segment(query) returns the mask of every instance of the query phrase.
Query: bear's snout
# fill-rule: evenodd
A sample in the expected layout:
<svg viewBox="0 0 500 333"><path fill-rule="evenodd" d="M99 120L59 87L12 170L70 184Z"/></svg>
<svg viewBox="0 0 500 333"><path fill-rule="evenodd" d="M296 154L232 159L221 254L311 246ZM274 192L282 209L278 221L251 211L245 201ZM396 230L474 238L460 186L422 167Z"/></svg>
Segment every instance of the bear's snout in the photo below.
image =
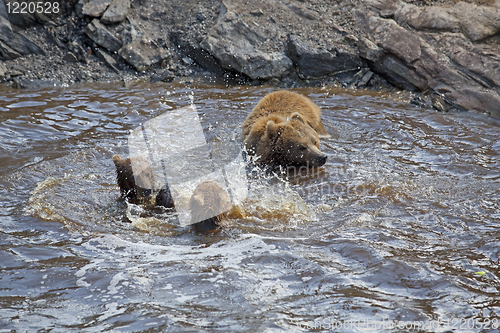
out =
<svg viewBox="0 0 500 333"><path fill-rule="evenodd" d="M318 160L318 164L320 164L317 166L322 166L326 163L327 157L327 155L325 154L323 154L319 156Z"/></svg>
<svg viewBox="0 0 500 333"><path fill-rule="evenodd" d="M319 150L316 146L310 146L309 151L310 151L310 155L308 157L308 163L309 167L320 167L324 165L326 163L327 159L327 155Z"/></svg>

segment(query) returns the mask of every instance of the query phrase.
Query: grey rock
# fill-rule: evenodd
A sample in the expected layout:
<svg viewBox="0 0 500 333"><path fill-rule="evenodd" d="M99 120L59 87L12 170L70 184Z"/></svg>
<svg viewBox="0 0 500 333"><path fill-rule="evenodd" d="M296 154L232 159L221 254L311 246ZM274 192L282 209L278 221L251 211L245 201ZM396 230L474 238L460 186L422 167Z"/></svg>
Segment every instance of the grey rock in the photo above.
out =
<svg viewBox="0 0 500 333"><path fill-rule="evenodd" d="M394 11L387 9L385 9L380 11L379 16L382 18L393 18L394 16Z"/></svg>
<svg viewBox="0 0 500 333"><path fill-rule="evenodd" d="M351 81L354 85L357 85L359 82L368 71L369 73L369 68L363 68L360 70L352 76Z"/></svg>
<svg viewBox="0 0 500 333"><path fill-rule="evenodd" d="M358 50L360 57L361 57L372 62L376 62L381 60L385 54L383 49L379 47L374 43L368 39L366 38L360 38L358 41Z"/></svg>
<svg viewBox="0 0 500 333"><path fill-rule="evenodd" d="M287 1L282 1L283 4L287 7L293 12L298 15L309 20L317 20L319 19L319 15L313 11L303 7L304 6L294 4Z"/></svg>
<svg viewBox="0 0 500 333"><path fill-rule="evenodd" d="M419 36L397 24L394 20L380 18L372 15L367 21L372 33L376 38L377 44L386 52L391 53L398 58L402 59L405 63L411 63L420 58L421 46L421 40Z"/></svg>
<svg viewBox="0 0 500 333"><path fill-rule="evenodd" d="M20 28L27 28L35 25L38 23L37 20L33 14L27 12L25 13L11 13L8 15L8 19L11 23Z"/></svg>
<svg viewBox="0 0 500 333"><path fill-rule="evenodd" d="M131 3L130 0L112 0L112 2L104 13L101 18L101 22L105 24L112 24L122 22L126 17L130 8Z"/></svg>
<svg viewBox="0 0 500 333"><path fill-rule="evenodd" d="M139 29L135 26L136 25L131 23L124 26L118 33L123 45L129 44L130 43L140 36Z"/></svg>
<svg viewBox="0 0 500 333"><path fill-rule="evenodd" d="M496 54L490 53L486 54L479 49L472 43L460 35L450 34L444 34L436 37L436 39L439 43L447 52L449 58L457 64L468 70L471 75L476 78L481 85L491 88L492 87L500 87L500 52Z"/></svg>
<svg viewBox="0 0 500 333"><path fill-rule="evenodd" d="M401 25L407 24L413 28L419 30L424 30L431 29L434 31L439 31L460 32L460 23L458 19L449 13L449 9L438 6L432 6L422 7L410 4L407 4L402 2L399 7L395 12L394 17L395 21Z"/></svg>
<svg viewBox="0 0 500 333"><path fill-rule="evenodd" d="M223 68L244 74L252 79L269 79L273 77L280 77L289 72L293 65L292 61L284 54L276 52L270 53L266 53L256 49L252 46L248 45L243 45L246 43L234 43L225 39L218 39L210 36L201 43L202 47L213 55L219 61Z"/></svg>
<svg viewBox="0 0 500 333"><path fill-rule="evenodd" d="M89 38L93 40L97 44L103 47L112 52L118 51L122 46L122 42L111 32L102 24L96 19L95 19L87 25L85 32Z"/></svg>
<svg viewBox="0 0 500 333"><path fill-rule="evenodd" d="M500 32L500 8L496 8L489 6L478 5L461 1L452 7L450 12L459 20L461 29L466 36L472 41L478 41L495 35Z"/></svg>
<svg viewBox="0 0 500 333"><path fill-rule="evenodd" d="M4 59L13 59L23 55L36 54L44 55L45 51L36 44L22 32L15 32L13 31L10 23L5 16L6 10L4 2L0 2L0 13L4 13L0 15L0 42L3 42L0 46L0 53Z"/></svg>
<svg viewBox="0 0 500 333"><path fill-rule="evenodd" d="M112 69L117 73L121 73L120 72L118 68L118 64L116 60L104 50L97 48L95 51L97 56L103 61Z"/></svg>
<svg viewBox="0 0 500 333"><path fill-rule="evenodd" d="M431 96L431 102L433 107L437 109L439 111L447 112L453 109L453 106L445 100L445 98L435 93Z"/></svg>
<svg viewBox="0 0 500 333"><path fill-rule="evenodd" d="M419 30L446 31L459 33L460 31L472 41L478 41L492 36L500 32L500 8L496 8L491 6L478 5L461 1L451 7L435 6L427 6L423 7L401 2L397 5L397 9L394 16L395 20L401 25L407 24L413 28Z"/></svg>
<svg viewBox="0 0 500 333"><path fill-rule="evenodd" d="M340 52L336 50L332 52L325 49L315 48L305 41L304 41L293 35L289 35L286 45L287 54L299 71L299 76L302 78L318 78L336 74L348 70L357 70L364 63L358 55L345 52Z"/></svg>
<svg viewBox="0 0 500 333"><path fill-rule="evenodd" d="M269 79L273 77L280 77L289 72L293 65L292 61L284 54L279 52L265 52L256 48L255 45L260 45L265 38L251 28L234 12L228 10L222 5L218 22L208 35L201 43L201 47L216 58L222 67L228 70L239 72L253 79Z"/></svg>
<svg viewBox="0 0 500 333"><path fill-rule="evenodd" d="M74 9L75 13L78 18L82 18L84 17L83 8L86 1L87 0L79 0L75 5Z"/></svg>
<svg viewBox="0 0 500 333"><path fill-rule="evenodd" d="M427 87L427 83L425 79L418 74L412 67L408 66L402 61L392 55L387 55L380 64L374 64L374 68L378 70L382 74L384 74L386 78L388 78L391 83L406 90L413 91L419 91L417 90L425 91Z"/></svg>
<svg viewBox="0 0 500 333"><path fill-rule="evenodd" d="M411 104L424 108L431 108L432 106L432 102L431 102L429 97L427 96L417 95L410 100L410 104Z"/></svg>
<svg viewBox="0 0 500 333"><path fill-rule="evenodd" d="M47 25L56 26L56 23L51 20L51 18L43 13L41 13L35 12L35 17L38 23L40 24Z"/></svg>
<svg viewBox="0 0 500 333"><path fill-rule="evenodd" d="M9 21L9 17L6 6L4 1L3 0L1 4L0 2L0 17L4 20L8 22ZM0 24L2 21L2 19L0 19Z"/></svg>
<svg viewBox="0 0 500 333"><path fill-rule="evenodd" d="M76 42L72 42L68 44L68 49L75 55L78 60L79 61L83 63L87 63L87 54L81 45Z"/></svg>
<svg viewBox="0 0 500 333"><path fill-rule="evenodd" d="M122 47L119 51L120 56L128 63L134 67L138 71L143 71L148 69L152 66L160 62L165 59L169 58L169 52L166 50L160 47L153 41L143 36L143 37L132 42Z"/></svg>
<svg viewBox="0 0 500 333"><path fill-rule="evenodd" d="M364 73L364 74L361 78L357 83L357 86L360 87L366 87L373 76L375 74L371 71L368 71Z"/></svg>
<svg viewBox="0 0 500 333"><path fill-rule="evenodd" d="M12 77L16 77L19 76L24 75L24 73L20 71L14 69L9 71L8 72L7 74Z"/></svg>
<svg viewBox="0 0 500 333"><path fill-rule="evenodd" d="M204 69L209 71L213 73L216 77L223 77L225 73L225 70L214 56L199 45L183 39L184 35L182 31L173 31L171 35L172 44L180 50L184 54L188 56Z"/></svg>
<svg viewBox="0 0 500 333"><path fill-rule="evenodd" d="M47 30L46 33L48 40L57 46L61 49L64 49L65 47L65 45L63 41L56 36L55 37L54 33L49 30Z"/></svg>
<svg viewBox="0 0 500 333"><path fill-rule="evenodd" d="M93 17L100 17L106 10L110 4L111 4L112 0L91 0L83 3L82 9L82 13L85 15Z"/></svg>
<svg viewBox="0 0 500 333"><path fill-rule="evenodd" d="M358 83L358 87L363 87L367 86L374 74L372 71L368 71L361 79Z"/></svg>
<svg viewBox="0 0 500 333"><path fill-rule="evenodd" d="M264 13L261 8L258 8L258 9L250 11L249 13L254 16L259 17L263 16L264 14Z"/></svg>
<svg viewBox="0 0 500 333"><path fill-rule="evenodd" d="M2 79L6 78L8 70L7 69L3 64L4 63L0 62L0 80L4 80Z"/></svg>
<svg viewBox="0 0 500 333"><path fill-rule="evenodd" d="M383 19L372 14L358 13L360 27L366 32L366 36L359 39L358 47L360 56L369 61L371 69L385 77L393 84L407 90L416 90L433 92L432 104L435 108L445 111L455 108L485 112L500 117L500 54L496 53L490 48L482 48L477 44L470 43L470 34L458 32L442 32L445 27L444 23L434 29L442 33L436 34L408 30L395 22L403 17L401 11L396 11L395 17L396 21ZM419 9L419 21L412 21L416 16L405 13L406 24L416 26L416 22L424 22L425 15L420 15L426 12ZM444 13L440 12L437 17L443 17ZM446 29L453 30L451 23ZM472 7L466 6L463 8L476 8ZM451 18L447 22L454 22ZM457 9L458 4L452 8Z"/></svg>
<svg viewBox="0 0 500 333"><path fill-rule="evenodd" d="M3 16L0 15L0 37L4 36L3 37L2 40L6 40L8 38L12 36L13 32L9 20ZM0 8L4 7L3 8L5 11L5 4L4 6L3 2L0 2Z"/></svg>
<svg viewBox="0 0 500 333"><path fill-rule="evenodd" d="M71 52L67 52L63 57L63 60L67 62L78 62L78 60L76 56L72 53Z"/></svg>
<svg viewBox="0 0 500 333"><path fill-rule="evenodd" d="M167 69L162 69L164 70L161 70L152 76L151 75L150 82L152 82L153 83L162 81L163 82L171 82L173 81L175 77L174 73L173 73Z"/></svg>
<svg viewBox="0 0 500 333"><path fill-rule="evenodd" d="M0 40L4 46L2 46L2 54L5 53L12 59L12 56L17 57L17 53L21 56L30 54L45 55L45 51L36 44L28 37L22 32L14 32L10 31L10 33L0 35ZM9 49L13 51L15 52L10 52ZM7 46L8 48L3 47Z"/></svg>
<svg viewBox="0 0 500 333"><path fill-rule="evenodd" d="M461 89L459 88L446 94L446 97L454 103L454 104L459 106L466 110L473 110L485 112L496 117L500 117L500 94L495 90L469 86Z"/></svg>
<svg viewBox="0 0 500 333"><path fill-rule="evenodd" d="M10 60L18 58L22 56L21 54L17 52L1 41L0 42L0 57L5 60Z"/></svg>
<svg viewBox="0 0 500 333"><path fill-rule="evenodd" d="M194 63L193 59L190 59L192 58L185 56L187 57L183 57L182 60L182 62L187 66L192 65Z"/></svg>
<svg viewBox="0 0 500 333"><path fill-rule="evenodd" d="M34 26L38 24L44 24L52 21L50 18L42 12L39 13L40 8L33 8L30 10L29 6L23 13L22 9L17 12L13 12L7 13L3 4L0 7L0 16L2 16L6 19L12 24L19 28L23 29ZM42 2L35 2L35 4L41 4L43 9L45 10L47 9L46 5ZM32 9L36 9L33 13ZM22 3L19 0L18 3ZM12 5L13 1L10 2ZM49 3L52 4L53 2Z"/></svg>
<svg viewBox="0 0 500 333"><path fill-rule="evenodd" d="M124 76L122 79L122 83L123 87L131 87L140 83L141 83L141 79L139 79L134 76L133 77L129 76Z"/></svg>
<svg viewBox="0 0 500 333"><path fill-rule="evenodd" d="M196 15L197 20L201 22L205 21L207 17L206 16L203 12L198 12Z"/></svg>
<svg viewBox="0 0 500 333"><path fill-rule="evenodd" d="M254 53L250 53L246 56L240 54L239 63L243 65L239 71L246 74L253 79L261 79L278 78L288 73L293 66L292 62L284 53L278 52L267 53L256 51Z"/></svg>
<svg viewBox="0 0 500 333"><path fill-rule="evenodd" d="M78 32L76 28L75 30L75 25L73 20L69 20L66 27L67 27L67 33L66 40L70 41L74 39L74 35L79 33Z"/></svg>
<svg viewBox="0 0 500 333"><path fill-rule="evenodd" d="M14 38L10 41L9 46L23 55L33 54L40 55L46 55L46 52L40 47L36 44L23 32L19 31L14 33Z"/></svg>

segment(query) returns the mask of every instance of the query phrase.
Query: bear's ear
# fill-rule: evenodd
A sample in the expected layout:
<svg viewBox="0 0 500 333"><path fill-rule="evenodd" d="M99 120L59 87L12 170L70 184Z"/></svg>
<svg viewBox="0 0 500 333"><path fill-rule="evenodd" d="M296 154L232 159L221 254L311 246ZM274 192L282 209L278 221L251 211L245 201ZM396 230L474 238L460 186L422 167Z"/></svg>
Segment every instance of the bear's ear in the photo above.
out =
<svg viewBox="0 0 500 333"><path fill-rule="evenodd" d="M302 122L303 124L307 124L306 123L304 119L300 113L296 112L295 112L291 115L291 119L294 120L296 120Z"/></svg>
<svg viewBox="0 0 500 333"><path fill-rule="evenodd" d="M278 124L277 126L274 121L270 120L269 120L266 125L266 132L269 138L273 138L279 134L278 128Z"/></svg>

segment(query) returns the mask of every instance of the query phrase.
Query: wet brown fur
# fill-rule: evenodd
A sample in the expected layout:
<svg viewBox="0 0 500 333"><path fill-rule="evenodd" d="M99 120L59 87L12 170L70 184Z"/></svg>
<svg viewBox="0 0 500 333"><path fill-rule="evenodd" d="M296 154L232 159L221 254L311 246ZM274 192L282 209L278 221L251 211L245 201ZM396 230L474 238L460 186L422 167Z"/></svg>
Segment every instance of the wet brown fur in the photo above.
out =
<svg viewBox="0 0 500 333"><path fill-rule="evenodd" d="M226 191L217 183L213 181L202 181L194 190L189 203L190 210L194 228L200 231L216 231L228 226L227 219L227 212L231 207L231 203ZM116 168L117 181L122 197L131 203L142 204L151 202L151 190L137 186L132 167L132 162L130 158L123 159L118 155L114 155L112 158ZM153 205L157 205L169 208L175 208L170 193L167 187L167 190L163 189L156 195ZM146 166L138 177L154 180L152 170ZM140 158L134 162L144 163ZM206 216L211 218L205 219ZM222 209L223 213L219 213Z"/></svg>
<svg viewBox="0 0 500 333"><path fill-rule="evenodd" d="M129 201L129 202L137 204L148 203L151 201L152 187L152 183L155 178L151 169L142 158L136 156L134 161L146 165L138 176L145 180L145 183L150 183L149 188L144 188L137 185L132 166L132 160L129 158L124 159L116 153L112 158L116 168L117 183L120 189L121 196ZM173 208L174 205L168 188L162 188L157 194L154 200L154 205L158 205L167 208Z"/></svg>
<svg viewBox="0 0 500 333"><path fill-rule="evenodd" d="M326 156L320 151L319 138L329 137L328 133L321 122L321 111L310 99L302 95L288 91L278 91L266 95L257 105L244 121L242 135L247 154L256 158L256 163L274 166L300 166L304 165L314 167L323 165L326 161Z"/></svg>
<svg viewBox="0 0 500 333"><path fill-rule="evenodd" d="M191 220L194 224L193 225L197 230L204 231L214 231L228 226L227 219L227 212L231 207L231 202L226 192L217 182L211 181L202 181L194 190L189 203L191 214ZM210 218L206 219L204 218L210 215Z"/></svg>

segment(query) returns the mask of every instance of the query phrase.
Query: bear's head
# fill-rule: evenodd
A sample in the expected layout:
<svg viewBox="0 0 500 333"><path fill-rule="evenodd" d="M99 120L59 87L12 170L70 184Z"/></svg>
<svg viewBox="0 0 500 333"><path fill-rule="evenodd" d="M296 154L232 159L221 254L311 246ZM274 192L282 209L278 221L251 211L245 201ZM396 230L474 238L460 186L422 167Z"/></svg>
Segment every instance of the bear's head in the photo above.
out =
<svg viewBox="0 0 500 333"><path fill-rule="evenodd" d="M226 190L216 182L206 180L197 185L190 199L189 205L191 216L191 222L198 231L205 231L216 230L227 226L228 224L226 220L227 212L232 206L231 202Z"/></svg>
<svg viewBox="0 0 500 333"><path fill-rule="evenodd" d="M126 198L134 202L140 202L146 200L145 198L151 194L154 177L152 170L143 157L139 156L132 158L123 159L120 155L115 154L112 158L116 168L117 181L121 192L122 197ZM135 171L132 166L132 165L138 166Z"/></svg>
<svg viewBox="0 0 500 333"><path fill-rule="evenodd" d="M325 164L327 159L326 155L320 151L319 135L314 129L310 127L304 119L299 113L295 112L290 117L288 121L277 123L273 120L269 120L266 125L264 139L267 143L267 147L263 149L268 150L268 154L258 154L263 157L267 155L265 158L274 165L281 165L289 167L319 167Z"/></svg>

